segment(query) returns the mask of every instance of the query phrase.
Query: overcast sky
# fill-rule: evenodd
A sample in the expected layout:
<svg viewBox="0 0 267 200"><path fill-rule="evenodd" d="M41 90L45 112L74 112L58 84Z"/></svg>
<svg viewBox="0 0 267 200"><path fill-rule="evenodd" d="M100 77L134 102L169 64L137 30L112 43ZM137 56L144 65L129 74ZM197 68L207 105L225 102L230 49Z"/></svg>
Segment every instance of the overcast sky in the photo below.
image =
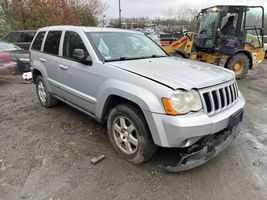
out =
<svg viewBox="0 0 267 200"><path fill-rule="evenodd" d="M122 14L123 17L137 17L141 16L158 17L166 17L166 11L170 8L177 10L185 8L183 7L188 7L195 8L199 10L202 8L209 6L225 4L241 5L261 5L265 8L267 14L267 0L187 0L189 1L184 0L121 0L121 4ZM118 17L118 4L119 0L101 0L109 5L109 7L104 14L110 17ZM185 3L189 2L191 3Z"/></svg>

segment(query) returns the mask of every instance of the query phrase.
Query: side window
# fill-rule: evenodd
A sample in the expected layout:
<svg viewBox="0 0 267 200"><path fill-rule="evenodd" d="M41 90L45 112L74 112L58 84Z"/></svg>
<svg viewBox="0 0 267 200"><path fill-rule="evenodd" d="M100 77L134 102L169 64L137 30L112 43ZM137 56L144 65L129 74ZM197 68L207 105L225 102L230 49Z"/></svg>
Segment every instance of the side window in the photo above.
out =
<svg viewBox="0 0 267 200"><path fill-rule="evenodd" d="M222 18L222 23L221 30L224 35L235 35L237 26L238 18L238 14L236 13L227 13L227 15Z"/></svg>
<svg viewBox="0 0 267 200"><path fill-rule="evenodd" d="M12 43L16 43L17 41L17 40L19 33L17 32L12 32L8 34L4 39L6 41Z"/></svg>
<svg viewBox="0 0 267 200"><path fill-rule="evenodd" d="M32 49L40 51L41 49L42 44L44 36L45 36L45 32L39 32L33 43L32 48Z"/></svg>
<svg viewBox="0 0 267 200"><path fill-rule="evenodd" d="M55 55L58 55L59 49L60 40L62 32L63 31L49 31L47 36L46 39L44 47L44 52L47 53Z"/></svg>
<svg viewBox="0 0 267 200"><path fill-rule="evenodd" d="M66 31L64 40L63 49L63 57L70 58L68 59L77 60L73 56L74 49L83 49L85 53L85 55L89 55L83 42L81 38L78 33L69 31Z"/></svg>
<svg viewBox="0 0 267 200"><path fill-rule="evenodd" d="M18 42L31 42L32 41L34 36L34 32L22 32L18 40Z"/></svg>

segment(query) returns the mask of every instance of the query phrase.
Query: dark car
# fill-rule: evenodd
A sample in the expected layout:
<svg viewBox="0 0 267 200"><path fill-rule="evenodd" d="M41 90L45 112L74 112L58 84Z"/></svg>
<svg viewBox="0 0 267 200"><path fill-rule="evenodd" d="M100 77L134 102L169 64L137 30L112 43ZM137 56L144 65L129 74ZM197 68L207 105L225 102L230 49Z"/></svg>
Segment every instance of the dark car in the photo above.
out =
<svg viewBox="0 0 267 200"><path fill-rule="evenodd" d="M33 39L36 33L36 31L34 30L22 30L18 31L13 31L9 33L4 37L3 41L4 41L15 44L16 45L26 50L28 50Z"/></svg>
<svg viewBox="0 0 267 200"><path fill-rule="evenodd" d="M1 41L0 42L0 53L7 52L9 53L12 61L17 63L17 67L16 72L17 73L29 72L30 70L29 52L13 44Z"/></svg>

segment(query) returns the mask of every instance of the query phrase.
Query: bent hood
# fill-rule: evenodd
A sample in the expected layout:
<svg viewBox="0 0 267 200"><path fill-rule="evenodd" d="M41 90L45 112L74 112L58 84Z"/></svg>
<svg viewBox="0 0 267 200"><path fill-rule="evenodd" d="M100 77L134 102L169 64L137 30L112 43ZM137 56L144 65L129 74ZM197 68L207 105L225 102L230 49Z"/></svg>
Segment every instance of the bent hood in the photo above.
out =
<svg viewBox="0 0 267 200"><path fill-rule="evenodd" d="M181 88L189 90L189 89L196 88L198 89L215 85L236 79L234 73L229 70L209 64L190 60L186 59L169 57L165 57L163 58L156 58L135 60L121 61L111 62L109 63L111 66L119 68L136 74L150 79L160 83L168 86L174 89Z"/></svg>

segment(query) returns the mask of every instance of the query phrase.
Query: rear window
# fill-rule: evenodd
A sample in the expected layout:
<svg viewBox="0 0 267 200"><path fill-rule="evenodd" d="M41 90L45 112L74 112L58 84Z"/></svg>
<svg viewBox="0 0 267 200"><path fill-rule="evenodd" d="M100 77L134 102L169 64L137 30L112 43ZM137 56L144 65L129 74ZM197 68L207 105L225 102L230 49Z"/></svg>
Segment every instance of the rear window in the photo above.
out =
<svg viewBox="0 0 267 200"><path fill-rule="evenodd" d="M47 36L44 47L44 52L47 53L55 55L58 55L60 40L62 32L63 31L50 31Z"/></svg>
<svg viewBox="0 0 267 200"><path fill-rule="evenodd" d="M32 49L40 51L41 49L42 44L45 33L46 32L39 32L33 43L32 48Z"/></svg>

